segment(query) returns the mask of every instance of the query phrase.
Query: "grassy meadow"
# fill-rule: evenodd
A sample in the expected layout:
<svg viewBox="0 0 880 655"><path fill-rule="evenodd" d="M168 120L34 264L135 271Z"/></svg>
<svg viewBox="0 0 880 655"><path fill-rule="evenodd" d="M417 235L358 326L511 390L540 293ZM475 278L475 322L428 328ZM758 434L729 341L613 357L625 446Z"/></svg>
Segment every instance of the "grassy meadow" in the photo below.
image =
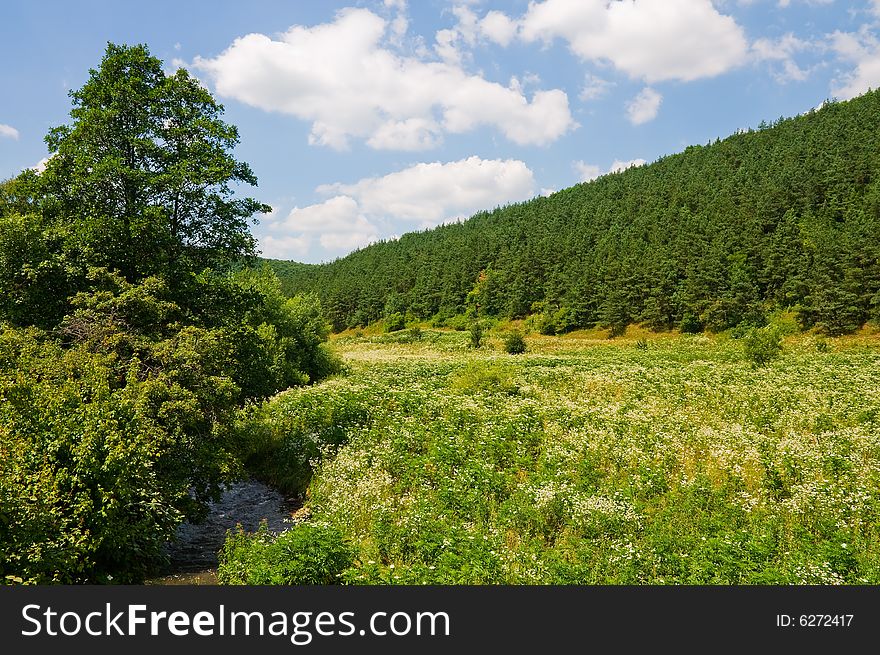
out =
<svg viewBox="0 0 880 655"><path fill-rule="evenodd" d="M786 337L782 355L759 367L744 355L744 341L724 335L648 334L631 327L624 337L610 340L601 331L573 333L562 337L528 336L526 354L505 354L500 332L489 333L482 348L469 348L467 332L405 331L392 334L342 334L332 342L346 372L316 385L288 390L242 414L238 425L250 467L272 485L305 496L305 505L288 533L231 534L221 555L220 580L227 583L326 581L361 584L879 584L880 578L880 353L875 334L827 340L807 334Z"/></svg>

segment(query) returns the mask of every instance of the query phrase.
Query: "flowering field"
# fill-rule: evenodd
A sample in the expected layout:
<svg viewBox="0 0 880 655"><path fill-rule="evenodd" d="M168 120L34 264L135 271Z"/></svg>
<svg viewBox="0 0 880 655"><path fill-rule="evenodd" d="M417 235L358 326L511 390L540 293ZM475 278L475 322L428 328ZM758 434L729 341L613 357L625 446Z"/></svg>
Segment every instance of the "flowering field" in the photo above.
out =
<svg viewBox="0 0 880 655"><path fill-rule="evenodd" d="M866 342L817 342L807 335L786 343L782 357L758 368L749 363L738 340L677 335L644 341L530 337L525 355L507 355L492 343L473 351L464 333L424 333L412 339L388 336L337 339L336 348L348 366L345 374L314 386L286 391L242 419L240 428L253 440L250 462L270 483L308 496L299 526L320 531L320 544L337 538L349 555L334 558L336 579L347 583L690 584L880 584L880 350ZM272 569L263 556L273 536L231 538L220 560L222 582L261 582L256 571Z"/></svg>

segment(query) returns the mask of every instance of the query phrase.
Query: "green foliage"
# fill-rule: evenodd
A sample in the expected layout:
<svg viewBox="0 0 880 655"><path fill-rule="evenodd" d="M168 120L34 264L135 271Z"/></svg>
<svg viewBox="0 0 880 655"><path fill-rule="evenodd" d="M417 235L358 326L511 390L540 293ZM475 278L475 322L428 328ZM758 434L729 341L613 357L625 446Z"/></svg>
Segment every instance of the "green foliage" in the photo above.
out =
<svg viewBox="0 0 880 655"><path fill-rule="evenodd" d="M44 215L58 226L64 240L64 249L94 266L115 268L130 282L163 271L174 277L179 273L220 265L243 256L253 255L254 241L246 226L251 215L271 209L251 198L232 198L233 184L257 184L249 165L237 161L230 155L238 140L238 129L221 121L223 109L185 68L167 75L160 60L151 56L147 47L109 44L99 67L93 70L83 87L70 93L72 99L71 124L53 128L46 139L52 155L37 183Z"/></svg>
<svg viewBox="0 0 880 655"><path fill-rule="evenodd" d="M390 299L398 312L452 327L455 316L521 318L531 314L535 330L547 335L600 325L616 337L634 322L658 331L680 326L683 332L723 332L740 325L757 328L767 323L767 315L797 307L801 325L834 335L851 332L880 313L880 133L876 128L880 114L880 92L876 91L793 118L777 121L768 129L740 132L705 147L697 147L543 197L476 214L470 220L370 246L324 266L292 267L285 282L290 290L319 292L324 303L337 311L333 327L368 324L382 317Z"/></svg>
<svg viewBox="0 0 880 655"><path fill-rule="evenodd" d="M778 328L774 326L767 326L762 328L753 328L742 340L744 356L755 366L764 366L781 355L783 349L782 336Z"/></svg>
<svg viewBox="0 0 880 655"><path fill-rule="evenodd" d="M525 353L527 349L527 345L523 336L519 331L513 331L505 336L503 344L504 350L509 354L521 354Z"/></svg>
<svg viewBox="0 0 880 655"><path fill-rule="evenodd" d="M353 564L353 553L338 530L327 526L306 524L297 525L277 535L272 535L263 523L255 534L244 533L240 527L237 532L229 531L224 545L219 556L218 579L221 584L256 585L322 585L339 584L342 573Z"/></svg>
<svg viewBox="0 0 880 655"><path fill-rule="evenodd" d="M880 579L880 494L876 429L880 409L875 395L865 393L880 372L876 348L850 347L841 339L831 356L795 346L772 368L755 368L741 356L741 340L697 338L651 340L646 351L612 342L574 343L536 337L532 357L497 360L497 353L467 350L463 336L450 333L437 343L409 346L350 340L339 346L352 357L350 375L289 392L265 403L267 422L279 421L277 433L284 440L284 423L304 414L312 417L288 433L319 433L318 442L327 443L334 424L345 430L341 446L323 449L308 488L309 522L335 527L353 550L352 563L337 580L359 584L876 584ZM263 558L254 558L255 576L267 579ZM521 393L501 393L504 379L515 381ZM249 579L246 563L235 574L240 582Z"/></svg>
<svg viewBox="0 0 880 655"><path fill-rule="evenodd" d="M695 334L703 331L703 325L697 316L690 312L686 312L683 317L680 324L680 329L682 333L691 334Z"/></svg>
<svg viewBox="0 0 880 655"><path fill-rule="evenodd" d="M475 320L470 324L469 333L469 343L470 347L475 349L481 347L483 338L483 327L481 321Z"/></svg>
<svg viewBox="0 0 880 655"><path fill-rule="evenodd" d="M193 371L187 375L205 385L201 389L183 387L175 369L149 375L135 358L123 364L112 354L91 353L84 348L62 349L36 332L4 330L0 336L0 447L4 461L0 471L0 496L3 508L0 523L0 574L13 574L31 582L138 581L183 517L196 515L202 501L216 493L218 483L235 472L236 466L229 454L222 418L230 413L234 389L230 383ZM168 355L187 360L178 344ZM200 360L187 359L190 366Z"/></svg>
<svg viewBox="0 0 880 655"><path fill-rule="evenodd" d="M384 323L384 328L386 332L396 332L404 329L405 325L405 318L403 314L399 313L392 313L385 318Z"/></svg>
<svg viewBox="0 0 880 655"><path fill-rule="evenodd" d="M519 393L519 386L514 382L513 371L504 363L471 362L461 371L452 377L451 386L453 390L469 393L497 393L513 395Z"/></svg>
<svg viewBox="0 0 880 655"><path fill-rule="evenodd" d="M240 412L235 425L240 458L251 472L275 488L289 495L303 496L311 480L314 469L326 454L332 455L337 448L348 441L350 430L370 422L376 400L368 390L345 388L344 393L331 394L325 398L321 396L327 389L320 391L311 387L289 390L277 395L268 402L258 406L249 406Z"/></svg>
<svg viewBox="0 0 880 655"><path fill-rule="evenodd" d="M138 582L161 557L161 548L184 518L198 519L225 484L243 475L242 461L256 450L234 429L239 406L335 373L340 363L323 345L329 329L315 295L286 297L273 271L241 269L241 261L254 250L246 219L268 208L251 199L232 198L232 184L257 182L248 167L230 157L238 133L220 120L222 109L185 70L169 76L145 48L110 45L100 66L80 90L73 92L72 124L52 130L47 140L54 155L43 174L28 172L0 186L0 577L30 582Z"/></svg>

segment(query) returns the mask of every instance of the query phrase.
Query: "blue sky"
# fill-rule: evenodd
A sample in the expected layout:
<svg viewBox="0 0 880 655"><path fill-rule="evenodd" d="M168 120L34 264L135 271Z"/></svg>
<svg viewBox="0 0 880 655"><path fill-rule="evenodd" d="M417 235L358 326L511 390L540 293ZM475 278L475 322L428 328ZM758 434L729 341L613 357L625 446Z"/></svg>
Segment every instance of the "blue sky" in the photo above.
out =
<svg viewBox="0 0 880 655"><path fill-rule="evenodd" d="M778 117L805 112L831 97L846 99L880 85L880 0L535 0L531 1L451 0L270 1L34 2L7 0L0 9L0 180L37 165L48 155L43 139L49 128L69 121L69 90L81 87L108 43L145 43L171 70L182 65L199 78L226 107L225 119L239 127L241 139L236 156L250 163L259 179L259 189L243 189L275 208L253 228L265 256L313 262L333 259L370 242L469 216L476 211L544 194L631 165L637 165Z"/></svg>

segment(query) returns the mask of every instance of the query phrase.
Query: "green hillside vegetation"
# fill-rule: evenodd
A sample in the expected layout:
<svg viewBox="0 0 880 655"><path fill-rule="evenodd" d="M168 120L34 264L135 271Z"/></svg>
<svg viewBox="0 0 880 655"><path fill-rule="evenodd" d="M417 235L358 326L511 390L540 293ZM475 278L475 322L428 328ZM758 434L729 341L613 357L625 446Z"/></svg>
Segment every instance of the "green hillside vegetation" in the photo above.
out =
<svg viewBox="0 0 880 655"><path fill-rule="evenodd" d="M233 197L231 184L257 182L249 167L230 155L238 140L237 129L221 121L222 107L184 70L168 76L144 46L109 45L100 66L82 88L72 93L71 123L51 130L46 140L53 154L42 174L27 171L0 186L0 583L141 581L183 519L199 517L224 484L242 475L242 439L233 431L236 408L287 388L320 379L336 369L335 359L322 346L328 330L315 297L287 298L271 270L253 271L244 265L253 259L254 241L247 228L251 215L269 209L254 199Z"/></svg>
<svg viewBox="0 0 880 655"><path fill-rule="evenodd" d="M230 530L219 557L218 581L233 584L548 584L880 584L880 373L876 329L859 329L880 315L880 91L839 103L541 198L479 214L468 221L379 243L323 266L257 259L249 222L270 207L232 192L257 180L248 165L232 157L239 133L222 120L223 108L184 70L169 74L147 48L111 45L83 88L72 92L71 122L49 131L47 168L0 183L0 584L141 582L152 573L181 521L202 517L226 484L250 474L304 503L286 532Z"/></svg>
<svg viewBox="0 0 880 655"><path fill-rule="evenodd" d="M546 335L599 325L617 334L636 322L655 330L722 331L739 325L760 326L777 310L793 310L802 328L815 328L831 335L845 334L880 316L880 102L878 90L847 102L831 102L802 116L777 121L634 168L529 201L479 213L467 221L368 246L332 263L316 266L293 266L272 262L288 292L315 292L321 297L335 331L370 324L398 313L413 321L462 326L461 316L521 318L532 315L536 327Z"/></svg>

